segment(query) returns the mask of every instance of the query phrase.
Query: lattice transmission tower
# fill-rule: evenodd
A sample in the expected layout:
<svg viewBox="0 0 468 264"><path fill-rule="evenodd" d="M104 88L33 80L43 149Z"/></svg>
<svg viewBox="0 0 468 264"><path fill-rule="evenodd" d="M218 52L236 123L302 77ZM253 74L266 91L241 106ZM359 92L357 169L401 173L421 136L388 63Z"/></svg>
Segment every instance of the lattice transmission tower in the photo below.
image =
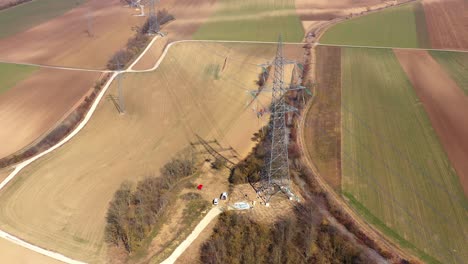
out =
<svg viewBox="0 0 468 264"><path fill-rule="evenodd" d="M284 66L287 64L298 64L294 61L286 60L283 56L283 46L281 37L280 35L275 58L273 62L260 66L265 67L265 65L274 67L273 84L271 88L272 96L269 137L271 137L271 146L269 152L266 156L265 167L261 174L260 185L258 189L259 194L264 197L265 202L268 203L272 196L279 192L283 192L290 198L295 197L290 189L289 159L288 155L289 135L289 130L286 124L286 118L288 113L298 110L287 104L285 96L288 91L304 89L305 87L299 85L293 87L289 84L285 84L284 77ZM268 89L262 89L262 91L268 91Z"/></svg>
<svg viewBox="0 0 468 264"><path fill-rule="evenodd" d="M156 9L156 2L160 3L159 2L159 0L150 0L149 3L149 21L148 19L149 25L147 34L156 34L159 32L160 28L160 27L157 16Z"/></svg>
<svg viewBox="0 0 468 264"><path fill-rule="evenodd" d="M123 75L124 66L126 66L120 61L122 61L119 55L118 57L117 55L115 63L115 67L118 72L117 78L118 94L118 110L120 114L124 114L125 112L125 105L123 91L122 79Z"/></svg>

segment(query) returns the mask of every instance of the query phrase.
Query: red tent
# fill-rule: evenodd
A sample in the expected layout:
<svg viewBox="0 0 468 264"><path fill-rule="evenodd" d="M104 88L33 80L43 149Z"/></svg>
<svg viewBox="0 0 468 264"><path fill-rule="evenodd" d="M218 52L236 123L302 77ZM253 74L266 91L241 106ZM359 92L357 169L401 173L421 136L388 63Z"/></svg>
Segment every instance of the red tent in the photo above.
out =
<svg viewBox="0 0 468 264"><path fill-rule="evenodd" d="M198 190L202 190L203 186L202 184L199 184L197 187Z"/></svg>

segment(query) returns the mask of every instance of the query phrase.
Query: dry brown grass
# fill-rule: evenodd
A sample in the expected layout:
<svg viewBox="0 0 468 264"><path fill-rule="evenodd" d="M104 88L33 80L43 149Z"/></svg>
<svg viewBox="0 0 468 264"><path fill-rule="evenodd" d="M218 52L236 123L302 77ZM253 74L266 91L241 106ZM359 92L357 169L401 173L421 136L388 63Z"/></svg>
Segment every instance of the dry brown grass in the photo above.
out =
<svg viewBox="0 0 468 264"><path fill-rule="evenodd" d="M206 138L216 138L224 146L231 146L244 156L251 150L251 135L260 128L261 124L246 103L250 97L243 88L254 88L259 70L255 64L264 62L265 58L273 57L275 46L263 44L232 44L180 43L173 46L159 68L155 72L125 74L122 81L126 105L126 115L119 115L111 100L102 100L92 119L76 137L59 149L25 168L0 194L0 227L30 242L80 260L92 262L104 262L106 257L106 248L103 241L104 237L105 216L109 202L115 191L124 180L134 181L153 174L157 175L160 167L174 154L195 140L194 133ZM212 70L224 62L224 55L229 52L230 58L227 66L217 80ZM106 95L117 95L115 82ZM302 53L301 45L297 45L289 49L296 50L299 58Z"/></svg>

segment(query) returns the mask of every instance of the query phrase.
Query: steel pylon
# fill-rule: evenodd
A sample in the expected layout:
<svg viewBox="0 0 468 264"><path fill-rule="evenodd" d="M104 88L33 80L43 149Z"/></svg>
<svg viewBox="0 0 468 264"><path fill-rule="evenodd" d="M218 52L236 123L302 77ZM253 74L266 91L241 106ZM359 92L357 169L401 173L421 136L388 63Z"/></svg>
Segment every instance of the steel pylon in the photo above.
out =
<svg viewBox="0 0 468 264"><path fill-rule="evenodd" d="M274 66L273 84L271 89L272 95L269 136L271 137L271 144L269 152L266 156L264 169L261 173L260 187L258 192L264 199L267 204L272 196L279 192L283 192L291 198L294 197L290 189L290 179L288 151L289 139L289 130L286 124L287 113L295 111L293 107L287 104L285 97L287 91L302 89L302 86L291 88L289 84L285 84L284 79L284 66L287 64L295 64L297 62L286 60L283 55L283 45L281 36L280 35L275 58L273 62L268 65Z"/></svg>
<svg viewBox="0 0 468 264"><path fill-rule="evenodd" d="M147 34L156 34L159 32L160 28L160 26L157 18L156 7L155 8L156 2L159 2L159 0L150 0L149 3L149 17L148 19L149 25Z"/></svg>

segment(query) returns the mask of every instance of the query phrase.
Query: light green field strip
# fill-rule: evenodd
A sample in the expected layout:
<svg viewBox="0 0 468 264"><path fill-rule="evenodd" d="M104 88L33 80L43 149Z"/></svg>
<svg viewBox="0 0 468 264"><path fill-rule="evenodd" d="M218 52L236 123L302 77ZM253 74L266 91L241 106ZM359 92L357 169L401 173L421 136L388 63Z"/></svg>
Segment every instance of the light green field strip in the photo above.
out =
<svg viewBox="0 0 468 264"><path fill-rule="evenodd" d="M67 11L85 2L87 0L36 0L0 11L0 39L26 30L61 15Z"/></svg>
<svg viewBox="0 0 468 264"><path fill-rule="evenodd" d="M342 155L343 165L342 189L351 205L363 215L365 219L376 226L403 247L408 248L428 263L460 263L468 257L466 242L468 231L467 202L457 177L431 126L430 122L410 83L391 50L348 48L342 54L342 71L343 151Z"/></svg>
<svg viewBox="0 0 468 264"><path fill-rule="evenodd" d="M303 38L304 34L300 19L295 12L295 0L220 0L218 4L218 9L200 28L194 35L194 39L223 40L239 40L262 41L277 41L280 33L283 37L283 41L290 42L300 42Z"/></svg>
<svg viewBox="0 0 468 264"><path fill-rule="evenodd" d="M429 43L424 14L421 3L415 3L392 8L340 23L334 26L327 31L319 41L323 44L340 44L364 46L401 47L409 48L428 47Z"/></svg>
<svg viewBox="0 0 468 264"><path fill-rule="evenodd" d="M0 63L0 95L15 86L17 83L31 75L34 72L40 68L33 66L20 65L4 63Z"/></svg>
<svg viewBox="0 0 468 264"><path fill-rule="evenodd" d="M430 51L431 56L440 64L458 85L465 93L468 96L468 53L457 52L435 51Z"/></svg>

